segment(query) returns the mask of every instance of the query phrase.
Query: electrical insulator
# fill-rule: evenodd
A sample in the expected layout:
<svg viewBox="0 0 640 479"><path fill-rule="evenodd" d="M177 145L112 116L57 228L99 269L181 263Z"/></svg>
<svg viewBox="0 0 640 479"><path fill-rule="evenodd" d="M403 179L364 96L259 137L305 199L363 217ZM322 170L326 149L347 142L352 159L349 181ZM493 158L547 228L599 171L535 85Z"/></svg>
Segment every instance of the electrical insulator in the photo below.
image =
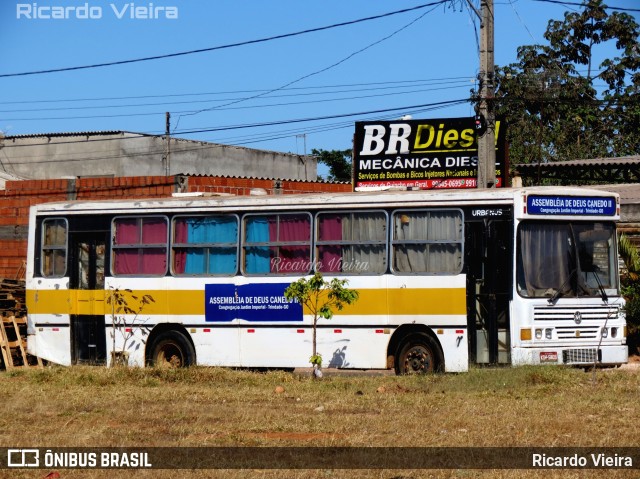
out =
<svg viewBox="0 0 640 479"><path fill-rule="evenodd" d="M474 124L477 135L477 136L481 136L486 132L487 128L487 124L485 119L483 115L475 115L474 120Z"/></svg>

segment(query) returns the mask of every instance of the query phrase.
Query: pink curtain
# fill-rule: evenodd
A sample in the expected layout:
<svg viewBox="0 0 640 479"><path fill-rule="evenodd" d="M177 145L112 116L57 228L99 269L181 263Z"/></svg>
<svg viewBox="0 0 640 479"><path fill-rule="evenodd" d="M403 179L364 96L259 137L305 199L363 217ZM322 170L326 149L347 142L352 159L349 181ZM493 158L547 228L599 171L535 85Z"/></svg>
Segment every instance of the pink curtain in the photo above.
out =
<svg viewBox="0 0 640 479"><path fill-rule="evenodd" d="M115 245L125 245L140 244L138 219L118 219L116 222L116 226Z"/></svg>
<svg viewBox="0 0 640 479"><path fill-rule="evenodd" d="M320 245L318 248L318 270L323 273L330 272L341 272L342 245ZM342 217L339 215L321 215L319 223L318 241L338 241L342 240Z"/></svg>
<svg viewBox="0 0 640 479"><path fill-rule="evenodd" d="M188 242L188 226L185 220L177 220L175 223L175 243L181 243L183 244ZM177 250L174 250L174 269L176 274L183 274L185 271L187 254L185 249L181 249Z"/></svg>
<svg viewBox="0 0 640 479"><path fill-rule="evenodd" d="M269 225L271 241L285 242L291 241L298 242L307 242L307 245L302 245L280 246L278 252L278 261L271 260L271 271L282 273L307 273L310 269L310 218L306 215L280 215L278 225L275 218L270 218Z"/></svg>
<svg viewBox="0 0 640 479"><path fill-rule="evenodd" d="M136 274L163 275L166 271L167 221L162 218L134 218L116 220L115 229L116 227L115 246L130 246L139 245L139 248L116 248L114 252L114 273L127 275Z"/></svg>

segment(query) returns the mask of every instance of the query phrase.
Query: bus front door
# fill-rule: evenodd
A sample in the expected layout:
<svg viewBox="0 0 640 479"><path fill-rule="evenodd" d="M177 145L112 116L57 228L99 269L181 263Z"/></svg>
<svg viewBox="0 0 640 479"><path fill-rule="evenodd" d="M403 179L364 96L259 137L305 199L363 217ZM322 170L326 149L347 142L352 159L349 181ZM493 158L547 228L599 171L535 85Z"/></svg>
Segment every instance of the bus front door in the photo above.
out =
<svg viewBox="0 0 640 479"><path fill-rule="evenodd" d="M467 306L469 349L469 359L477 364L510 364L510 335L509 306L511 286L512 242L511 221L505 218L495 219L483 219L467 221L465 231L465 262L467 266Z"/></svg>
<svg viewBox="0 0 640 479"><path fill-rule="evenodd" d="M77 304L75 309L77 314L71 315L71 364L106 364L106 350L104 277L106 242L104 233L72 233L70 239L71 255L71 266L70 289L74 291Z"/></svg>

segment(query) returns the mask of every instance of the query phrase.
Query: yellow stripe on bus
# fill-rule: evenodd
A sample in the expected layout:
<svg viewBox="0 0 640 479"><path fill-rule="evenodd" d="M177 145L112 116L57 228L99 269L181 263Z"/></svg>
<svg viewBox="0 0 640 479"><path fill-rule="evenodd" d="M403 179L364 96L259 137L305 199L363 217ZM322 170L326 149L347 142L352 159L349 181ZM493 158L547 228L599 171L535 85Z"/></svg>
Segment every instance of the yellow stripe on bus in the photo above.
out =
<svg viewBox="0 0 640 479"><path fill-rule="evenodd" d="M396 289L359 289L359 300L353 304L347 306L338 314L345 315L382 315L390 313L396 315L466 315L466 293L464 288L441 288L419 289L400 288ZM29 290L26 295L27 309L30 314L99 315L112 314L112 305L107 302L108 292L103 290ZM149 294L154 300L143 306L140 315L205 315L205 292L201 290L149 290L130 293L139 300L128 299L127 306L136 312L140 307L139 298Z"/></svg>

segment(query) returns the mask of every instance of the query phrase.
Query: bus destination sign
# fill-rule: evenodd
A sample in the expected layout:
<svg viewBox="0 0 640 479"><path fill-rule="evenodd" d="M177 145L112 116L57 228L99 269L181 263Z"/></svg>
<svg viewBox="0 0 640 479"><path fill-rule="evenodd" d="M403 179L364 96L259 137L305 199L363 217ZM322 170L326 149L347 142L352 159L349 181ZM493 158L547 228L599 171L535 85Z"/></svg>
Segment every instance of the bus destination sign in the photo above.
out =
<svg viewBox="0 0 640 479"><path fill-rule="evenodd" d="M552 196L542 195L531 195L527 197L527 213L534 215L586 215L615 216L617 208L615 198L611 197L603 197L581 196L582 197L554 195Z"/></svg>

